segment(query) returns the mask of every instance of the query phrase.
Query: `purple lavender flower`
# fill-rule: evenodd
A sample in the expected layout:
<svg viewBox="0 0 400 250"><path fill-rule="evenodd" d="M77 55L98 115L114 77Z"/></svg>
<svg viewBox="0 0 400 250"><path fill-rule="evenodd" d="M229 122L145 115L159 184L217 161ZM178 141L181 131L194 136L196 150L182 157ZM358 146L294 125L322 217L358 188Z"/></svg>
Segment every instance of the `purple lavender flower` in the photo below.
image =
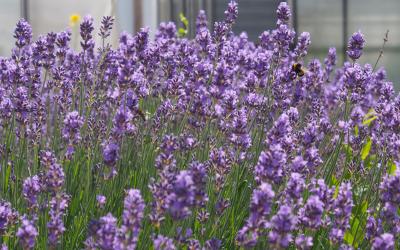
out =
<svg viewBox="0 0 400 250"><path fill-rule="evenodd" d="M110 143L105 143L105 145L103 147L103 160L106 165L111 167L115 166L119 156L119 147L116 143L112 142L108 142Z"/></svg>
<svg viewBox="0 0 400 250"><path fill-rule="evenodd" d="M380 185L380 199L382 203L383 207L381 214L382 214L382 219L391 226L392 232L396 233L397 230L395 225L400 222L400 218L397 211L398 211L400 202L400 173L397 169L394 176L388 175L384 176Z"/></svg>
<svg viewBox="0 0 400 250"><path fill-rule="evenodd" d="M291 11L287 2L281 2L278 7L276 12L277 14L278 21L278 25L283 24L288 24L291 15Z"/></svg>
<svg viewBox="0 0 400 250"><path fill-rule="evenodd" d="M80 34L82 39L81 44L83 51L91 49L94 47L94 43L92 39L92 34L91 34L94 29L93 24L93 18L90 16L85 16L81 24L80 25Z"/></svg>
<svg viewBox="0 0 400 250"><path fill-rule="evenodd" d="M14 224L16 221L18 217L18 213L12 208L10 203L3 200L0 200L0 235L4 235L2 234L7 230L9 226Z"/></svg>
<svg viewBox="0 0 400 250"><path fill-rule="evenodd" d="M235 21L237 19L238 13L238 5L236 1L231 1L228 5L228 7L226 11L224 12L225 14L225 22L230 25L232 25Z"/></svg>
<svg viewBox="0 0 400 250"><path fill-rule="evenodd" d="M31 210L38 207L38 197L42 189L42 187L39 176L35 175L24 180L23 187L23 195L28 204L28 206Z"/></svg>
<svg viewBox="0 0 400 250"><path fill-rule="evenodd" d="M297 173L291 173L289 181L287 183L285 191L286 195L287 203L293 205L299 204L302 203L302 197L305 186L305 181L301 174Z"/></svg>
<svg viewBox="0 0 400 250"><path fill-rule="evenodd" d="M280 145L276 144L277 145L270 145L270 150L261 152L259 159L254 171L256 181L260 183L264 181L265 182L271 181L276 184L282 181L283 174L283 170L287 160L286 158L286 154Z"/></svg>
<svg viewBox="0 0 400 250"><path fill-rule="evenodd" d="M252 196L250 206L250 215L246 222L245 226L239 230L236 240L239 246L248 247L253 247L256 245L259 235L259 230L265 227L266 221L271 209L272 204L275 194L270 184L266 183L262 183L259 188L254 190Z"/></svg>
<svg viewBox="0 0 400 250"><path fill-rule="evenodd" d="M310 236L301 235L297 236L295 240L295 244L298 249L305 250L311 249L313 245L313 238Z"/></svg>
<svg viewBox="0 0 400 250"><path fill-rule="evenodd" d="M206 166L203 164L195 161L190 164L189 169L191 175L193 180L194 189L195 201L195 205L200 206L205 206L208 200L208 197L206 191L207 177L207 173Z"/></svg>
<svg viewBox="0 0 400 250"><path fill-rule="evenodd" d="M271 218L271 230L268 235L269 243L277 247L285 248L289 246L289 244L294 240L291 233L294 229L296 224L297 218L293 215L290 207L286 205L282 205L279 209L276 215Z"/></svg>
<svg viewBox="0 0 400 250"><path fill-rule="evenodd" d="M203 30L203 29L207 29L208 23L206 14L204 10L200 10L198 15L196 19L196 33L199 34L199 32Z"/></svg>
<svg viewBox="0 0 400 250"><path fill-rule="evenodd" d="M221 240L220 240L216 238L212 238L212 239L206 241L205 245L205 249L208 250L218 250L220 249L222 244Z"/></svg>
<svg viewBox="0 0 400 250"><path fill-rule="evenodd" d="M349 40L347 47L347 55L354 61L360 58L362 54L362 50L363 50L365 44L365 40L363 34L359 31L353 34Z"/></svg>
<svg viewBox="0 0 400 250"><path fill-rule="evenodd" d="M132 123L133 115L129 109L125 107L120 107L117 111L114 117L113 122L113 132L118 138L118 136L122 136L124 134L130 134L135 132L136 128L134 124Z"/></svg>
<svg viewBox="0 0 400 250"><path fill-rule="evenodd" d="M106 203L106 199L107 200L105 196L103 195L98 195L96 196L97 206L102 209L103 209Z"/></svg>
<svg viewBox="0 0 400 250"><path fill-rule="evenodd" d="M85 241L85 245L90 249L97 249L112 250L116 248L114 247L120 245L119 239L116 237L118 232L117 231L117 221L115 217L110 213L106 214L108 215L102 217L97 221L91 221L89 225L89 238Z"/></svg>
<svg viewBox="0 0 400 250"><path fill-rule="evenodd" d="M80 130L84 122L82 117L81 117L77 111L72 111L74 112L69 112L66 116L64 120L64 127L62 131L64 139L68 140L69 144L67 150L67 155L71 155L74 151L73 143L74 144L75 144L81 141Z"/></svg>
<svg viewBox="0 0 400 250"><path fill-rule="evenodd" d="M375 238L372 245L372 249L375 250L394 250L395 248L395 240L393 235L389 233L385 233Z"/></svg>
<svg viewBox="0 0 400 250"><path fill-rule="evenodd" d="M24 217L21 222L21 226L19 227L17 232L16 235L19 239L19 241L21 245L24 250L29 249L33 249L35 245L37 236L39 235L37 230L34 224L34 222Z"/></svg>
<svg viewBox="0 0 400 250"><path fill-rule="evenodd" d="M27 23L24 19L20 19L18 22L14 31L14 38L16 39L16 43L15 43L18 48L21 48L27 45L29 45L32 38L32 29L28 22Z"/></svg>
<svg viewBox="0 0 400 250"><path fill-rule="evenodd" d="M338 197L334 200L333 205L333 212L334 216L333 227L330 232L329 237L333 242L340 243L343 241L344 234L346 230L350 227L350 218L353 205L351 186L351 183L342 183L339 188Z"/></svg>
<svg viewBox="0 0 400 250"><path fill-rule="evenodd" d="M310 38L310 34L308 32L304 32L302 33L301 33L298 39L298 43L295 49L295 55L299 58L306 56L307 54L308 47L310 46L311 42Z"/></svg>
<svg viewBox="0 0 400 250"><path fill-rule="evenodd" d="M127 191L127 194L124 200L124 210L122 216L122 225L121 229L124 234L126 238L125 240L127 249L135 249L137 244L140 230L141 226L141 222L144 216L145 203L141 195L139 190L135 189L131 189Z"/></svg>
<svg viewBox="0 0 400 250"><path fill-rule="evenodd" d="M182 170L176 177L175 181L173 185L172 191L167 198L167 203L168 209L174 219L183 219L191 214L190 208L194 205L195 197L195 190L194 183L192 177L188 171Z"/></svg>
<svg viewBox="0 0 400 250"><path fill-rule="evenodd" d="M304 207L299 210L299 221L305 226L314 229L318 229L322 224L322 218L324 210L324 204L317 195L313 195L308 198L306 203Z"/></svg>
<svg viewBox="0 0 400 250"><path fill-rule="evenodd" d="M57 56L61 58L61 62L62 61L65 59L68 49L68 43L70 42L71 38L71 32L70 30L66 30L57 34L57 38L55 43L57 46L57 50L56 52Z"/></svg>
<svg viewBox="0 0 400 250"><path fill-rule="evenodd" d="M325 69L325 73L326 79L329 79L329 76L335 66L337 62L336 48L329 48L328 54L326 58L324 59Z"/></svg>
<svg viewBox="0 0 400 250"><path fill-rule="evenodd" d="M154 250L175 250L176 248L172 239L169 238L162 235L156 235L158 236L153 239Z"/></svg>
<svg viewBox="0 0 400 250"><path fill-rule="evenodd" d="M106 37L110 36L114 20L115 19L111 16L105 16L102 18L101 25L99 35L103 39L108 38Z"/></svg>
<svg viewBox="0 0 400 250"><path fill-rule="evenodd" d="M54 192L58 192L63 187L65 180L65 175L62 166L57 163L54 163L49 166L45 175L45 184L44 184L48 190Z"/></svg>
<svg viewBox="0 0 400 250"><path fill-rule="evenodd" d="M67 207L68 207L69 196L65 194L56 194L58 195L54 197L49 202L50 206L49 215L50 219L48 223L47 222L48 234L48 241L50 246L56 246L58 243L60 238L65 231L66 229L64 225L63 218L65 216Z"/></svg>

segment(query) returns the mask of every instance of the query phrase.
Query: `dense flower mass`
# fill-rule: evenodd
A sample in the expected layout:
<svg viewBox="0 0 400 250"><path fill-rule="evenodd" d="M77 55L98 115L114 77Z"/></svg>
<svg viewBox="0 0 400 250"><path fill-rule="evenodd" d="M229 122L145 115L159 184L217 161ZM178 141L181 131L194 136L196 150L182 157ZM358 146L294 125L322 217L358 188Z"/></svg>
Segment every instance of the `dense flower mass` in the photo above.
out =
<svg viewBox="0 0 400 250"><path fill-rule="evenodd" d="M277 21L274 29L262 32L258 41L250 41L246 33L235 34L232 29L239 15L239 4L230 0L223 20L210 26L205 12L201 10L196 21L192 39L171 22L161 24L154 37L148 28L140 29L137 34L121 33L117 48L107 44L115 18L109 16L102 19L96 33L94 19L87 15L82 21L79 33L69 30L39 36L33 42L32 29L26 21L20 19L13 35L16 41L10 57L0 57L0 249L100 249L104 250L163 249L217 250L218 249L397 249L400 243L400 100L382 67L376 70L369 64L361 65L358 60L363 54L365 39L360 30L350 37L347 48L348 60L339 67L335 48L330 48L323 62L307 58L312 36L307 32L296 33L291 27L290 4L281 2L276 12ZM76 51L69 45L76 35L81 35L80 48ZM97 33L101 44L95 44Z"/></svg>

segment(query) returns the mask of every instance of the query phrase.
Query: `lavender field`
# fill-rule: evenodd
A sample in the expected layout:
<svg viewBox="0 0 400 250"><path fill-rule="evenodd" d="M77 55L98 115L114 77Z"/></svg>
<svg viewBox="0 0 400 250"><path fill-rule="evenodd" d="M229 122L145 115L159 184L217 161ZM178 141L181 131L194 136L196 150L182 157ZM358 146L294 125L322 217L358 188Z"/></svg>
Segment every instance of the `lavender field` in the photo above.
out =
<svg viewBox="0 0 400 250"><path fill-rule="evenodd" d="M80 24L80 48L78 52L70 48L71 30L42 35L34 42L31 27L25 20L18 21L14 33L15 45L10 58L0 58L0 249L94 249L115 250L150 249L159 250L280 249L398 249L400 245L400 98L378 60L361 66L358 62L367 41L360 30L349 38L347 49L348 62L336 66L336 48L330 48L323 63L306 54L312 40L309 33L296 34L289 24L291 13L285 1L278 6L276 28L262 33L257 41L250 41L245 33L233 34L232 29L238 14L238 5L232 1L225 12L225 19L209 25L204 12L199 13L196 23L196 35L194 39L187 38L187 20L182 15L180 24L161 23L154 39L150 38L148 29L144 28L136 34L121 33L119 47L113 48L107 43L114 21L113 17L103 17L99 31L93 29L95 20L87 15ZM102 38L102 44L94 44L96 35Z"/></svg>

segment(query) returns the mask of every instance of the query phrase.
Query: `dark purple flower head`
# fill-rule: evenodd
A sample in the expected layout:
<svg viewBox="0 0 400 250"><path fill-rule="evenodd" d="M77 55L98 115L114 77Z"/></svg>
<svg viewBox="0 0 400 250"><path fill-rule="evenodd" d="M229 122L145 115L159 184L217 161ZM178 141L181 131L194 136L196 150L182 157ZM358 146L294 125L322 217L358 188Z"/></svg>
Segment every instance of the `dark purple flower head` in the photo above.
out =
<svg viewBox="0 0 400 250"><path fill-rule="evenodd" d="M20 19L16 25L16 27L14 31L14 38L16 39L16 43L15 43L18 48L21 48L27 45L29 45L32 38L32 29L29 23L24 20L25 19Z"/></svg>
<svg viewBox="0 0 400 250"><path fill-rule="evenodd" d="M136 127L133 123L133 115L131 111L126 107L121 106L117 111L114 117L113 122L113 132L117 137L126 134L131 134L135 132L136 131Z"/></svg>
<svg viewBox="0 0 400 250"><path fill-rule="evenodd" d="M200 10L198 15L196 19L196 33L199 34L199 32L203 30L203 29L207 29L207 27L208 23L206 14L204 10Z"/></svg>
<svg viewBox="0 0 400 250"><path fill-rule="evenodd" d="M56 246L59 242L60 238L66 229L64 225L63 218L65 216L69 201L70 197L67 195L61 193L51 199L49 203L50 206L49 215L50 218L47 224L48 234L48 242L50 246Z"/></svg>
<svg viewBox="0 0 400 250"><path fill-rule="evenodd" d="M291 11L287 2L281 2L278 7L276 12L277 14L278 21L278 25L283 24L288 24L291 15Z"/></svg>
<svg viewBox="0 0 400 250"><path fill-rule="evenodd" d="M94 248L92 249L98 249L111 250L115 249L115 245L119 245L118 238L116 237L118 228L117 227L117 219L110 213L106 214L108 215L102 217L97 221L93 221L89 226L89 233L90 237L86 240L86 244Z"/></svg>
<svg viewBox="0 0 400 250"><path fill-rule="evenodd" d="M348 43L347 48L347 55L354 61L360 58L362 54L362 50L363 50L365 44L365 40L363 34L359 31L352 35Z"/></svg>
<svg viewBox="0 0 400 250"><path fill-rule="evenodd" d="M304 250L308 250L312 248L313 244L313 238L311 236L307 236L302 234L302 235L297 236L295 240L295 244L297 248L297 249Z"/></svg>
<svg viewBox="0 0 400 250"><path fill-rule="evenodd" d="M88 15L89 16L85 16L81 24L80 25L80 34L82 39L81 44L82 48L84 51L90 49L92 49L94 45L93 42L92 37L92 33L94 29L93 24L93 19L92 17Z"/></svg>
<svg viewBox="0 0 400 250"><path fill-rule="evenodd" d="M334 220L333 227L330 232L329 237L332 241L339 243L343 241L344 234L346 230L350 227L350 218L352 210L353 204L351 187L351 183L342 183L339 188L338 197L334 200L333 204L333 208Z"/></svg>
<svg viewBox="0 0 400 250"><path fill-rule="evenodd" d="M389 233L385 233L377 237L373 240L372 249L375 250L394 250L395 248L395 239L393 235Z"/></svg>
<svg viewBox="0 0 400 250"><path fill-rule="evenodd" d="M153 242L154 250L176 250L176 248L172 239L169 238L162 235L159 235L153 239Z"/></svg>
<svg viewBox="0 0 400 250"><path fill-rule="evenodd" d="M254 190L252 196L250 204L250 216L248 220L248 223L253 227L257 225L262 225L267 218L270 212L273 200L275 194L270 184L266 183L262 183L258 188Z"/></svg>
<svg viewBox="0 0 400 250"><path fill-rule="evenodd" d="M174 183L173 184L172 193L169 194L167 198L167 203L168 209L172 217L176 219L183 219L191 214L191 208L194 204L195 198L195 189L193 179L189 171L183 170L177 175Z"/></svg>
<svg viewBox="0 0 400 250"><path fill-rule="evenodd" d="M35 175L24 180L23 185L23 195L28 204L29 208L34 208L38 207L38 197L42 189L41 181L40 180L39 176Z"/></svg>
<svg viewBox="0 0 400 250"><path fill-rule="evenodd" d="M259 183L264 182L272 182L275 184L281 182L284 173L284 169L287 159L287 155L279 144L274 145L270 145L270 150L261 152L256 166L254 172L256 181Z"/></svg>
<svg viewBox="0 0 400 250"><path fill-rule="evenodd" d="M330 74L335 66L337 62L336 48L329 48L328 54L326 58L324 59L325 69L326 78L328 79Z"/></svg>
<svg viewBox="0 0 400 250"><path fill-rule="evenodd" d="M299 219L302 224L307 227L314 229L318 229L322 224L322 218L324 210L324 204L317 195L311 195L308 199L304 207L299 210Z"/></svg>
<svg viewBox="0 0 400 250"><path fill-rule="evenodd" d="M161 151L168 154L172 153L179 148L178 139L176 136L172 135L165 135L162 140L162 142L160 146Z"/></svg>
<svg viewBox="0 0 400 250"><path fill-rule="evenodd" d="M107 200L105 196L103 195L98 195L96 196L97 206L102 209L102 207L103 209L105 205Z"/></svg>
<svg viewBox="0 0 400 250"><path fill-rule="evenodd" d="M276 215L271 218L271 230L268 235L269 243L278 247L285 248L289 246L293 239L291 232L295 227L297 218L293 215L290 207L286 205L282 205L279 209Z"/></svg>
<svg viewBox="0 0 400 250"><path fill-rule="evenodd" d="M208 250L218 250L220 249L222 244L221 240L220 240L216 238L212 238L212 239L206 241L205 245L205 249Z"/></svg>
<svg viewBox="0 0 400 250"><path fill-rule="evenodd" d="M63 168L60 164L56 163L52 164L51 164L47 170L45 177L45 185L49 191L56 192L62 189L63 186L65 181L65 176Z"/></svg>
<svg viewBox="0 0 400 250"><path fill-rule="evenodd" d="M77 111L72 111L67 114L64 120L64 127L62 132L64 138L69 140L71 144L72 143L76 143L80 141L81 140L80 131L81 128L84 122L82 117L81 117Z"/></svg>
<svg viewBox="0 0 400 250"><path fill-rule="evenodd" d="M295 49L295 55L300 58L303 57L307 55L308 47L309 47L311 43L310 35L308 32L304 32L300 34L297 45Z"/></svg>
<svg viewBox="0 0 400 250"><path fill-rule="evenodd" d="M111 16L105 16L102 18L101 25L99 35L101 37L104 39L110 36L114 20L115 19Z"/></svg>
<svg viewBox="0 0 400 250"><path fill-rule="evenodd" d="M10 203L3 200L0 200L0 237L8 228L8 226L13 225L16 221L18 217L18 213L12 208Z"/></svg>
<svg viewBox="0 0 400 250"><path fill-rule="evenodd" d="M103 147L103 160L106 165L111 167L115 166L119 156L119 147L116 143L112 142L108 142L110 143L106 143Z"/></svg>
<svg viewBox="0 0 400 250"><path fill-rule="evenodd" d="M139 190L135 189L131 189L126 192L126 196L124 200L124 208L122 216L122 231L125 236L126 240L125 239L127 249L135 249L137 244L140 230L141 226L141 222L144 216L145 203L141 195Z"/></svg>
<svg viewBox="0 0 400 250"><path fill-rule="evenodd" d="M36 227L35 226L34 222L30 220L25 217L26 218L23 218L21 222L21 226L19 227L17 232L16 235L19 239L19 241L21 245L24 250L33 249L35 245L37 236L39 235Z"/></svg>
<svg viewBox="0 0 400 250"><path fill-rule="evenodd" d="M232 25L235 21L237 19L238 13L238 5L236 1L231 1L228 5L228 7L226 11L224 12L225 14L225 22L230 25Z"/></svg>
<svg viewBox="0 0 400 250"><path fill-rule="evenodd" d="M289 181L287 183L285 191L288 204L290 204L294 205L297 203L301 203L302 201L302 196L305 186L305 181L301 174L297 173L293 172L295 173L291 173Z"/></svg>
<svg viewBox="0 0 400 250"><path fill-rule="evenodd" d="M195 205L201 206L205 206L208 200L208 197L206 192L207 174L207 170L205 164L200 163L200 162L195 161L190 164L189 169L191 175L194 183L195 203Z"/></svg>

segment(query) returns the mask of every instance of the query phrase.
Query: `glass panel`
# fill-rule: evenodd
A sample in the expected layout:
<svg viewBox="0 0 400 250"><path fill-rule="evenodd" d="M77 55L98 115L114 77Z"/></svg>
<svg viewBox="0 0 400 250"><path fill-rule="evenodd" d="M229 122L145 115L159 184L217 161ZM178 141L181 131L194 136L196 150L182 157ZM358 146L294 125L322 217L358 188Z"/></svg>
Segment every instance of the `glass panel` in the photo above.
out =
<svg viewBox="0 0 400 250"><path fill-rule="evenodd" d="M322 49L326 50L328 48L333 46L337 48L338 52L340 52L342 44L342 6L341 1L323 0L307 0L305 1L298 1L298 26L299 32L308 31L311 35L311 49L317 50Z"/></svg>
<svg viewBox="0 0 400 250"><path fill-rule="evenodd" d="M280 1L272 0L238 0L239 13L238 18L236 23L233 27L234 33L239 33L243 31L246 31L250 39L257 40L259 36L263 31L274 28L276 24L276 9ZM224 13L230 0L219 0L217 1L213 1L214 21L220 21L224 19Z"/></svg>
<svg viewBox="0 0 400 250"><path fill-rule="evenodd" d="M0 0L0 35L1 33L0 40L0 56L8 56L11 54L11 50L14 46L14 42L13 33L15 25L20 17L20 1L14 0Z"/></svg>
<svg viewBox="0 0 400 250"><path fill-rule="evenodd" d="M397 90L400 90L400 59L400 17L399 13L400 7L400 0L394 0L376 1L374 0L349 0L349 35L360 29L364 33L366 41L366 53L359 61L374 64L377 59L383 40L386 30L389 30L389 40L386 46L383 58L382 57L379 65L383 65L387 71L389 80L394 81Z"/></svg>

